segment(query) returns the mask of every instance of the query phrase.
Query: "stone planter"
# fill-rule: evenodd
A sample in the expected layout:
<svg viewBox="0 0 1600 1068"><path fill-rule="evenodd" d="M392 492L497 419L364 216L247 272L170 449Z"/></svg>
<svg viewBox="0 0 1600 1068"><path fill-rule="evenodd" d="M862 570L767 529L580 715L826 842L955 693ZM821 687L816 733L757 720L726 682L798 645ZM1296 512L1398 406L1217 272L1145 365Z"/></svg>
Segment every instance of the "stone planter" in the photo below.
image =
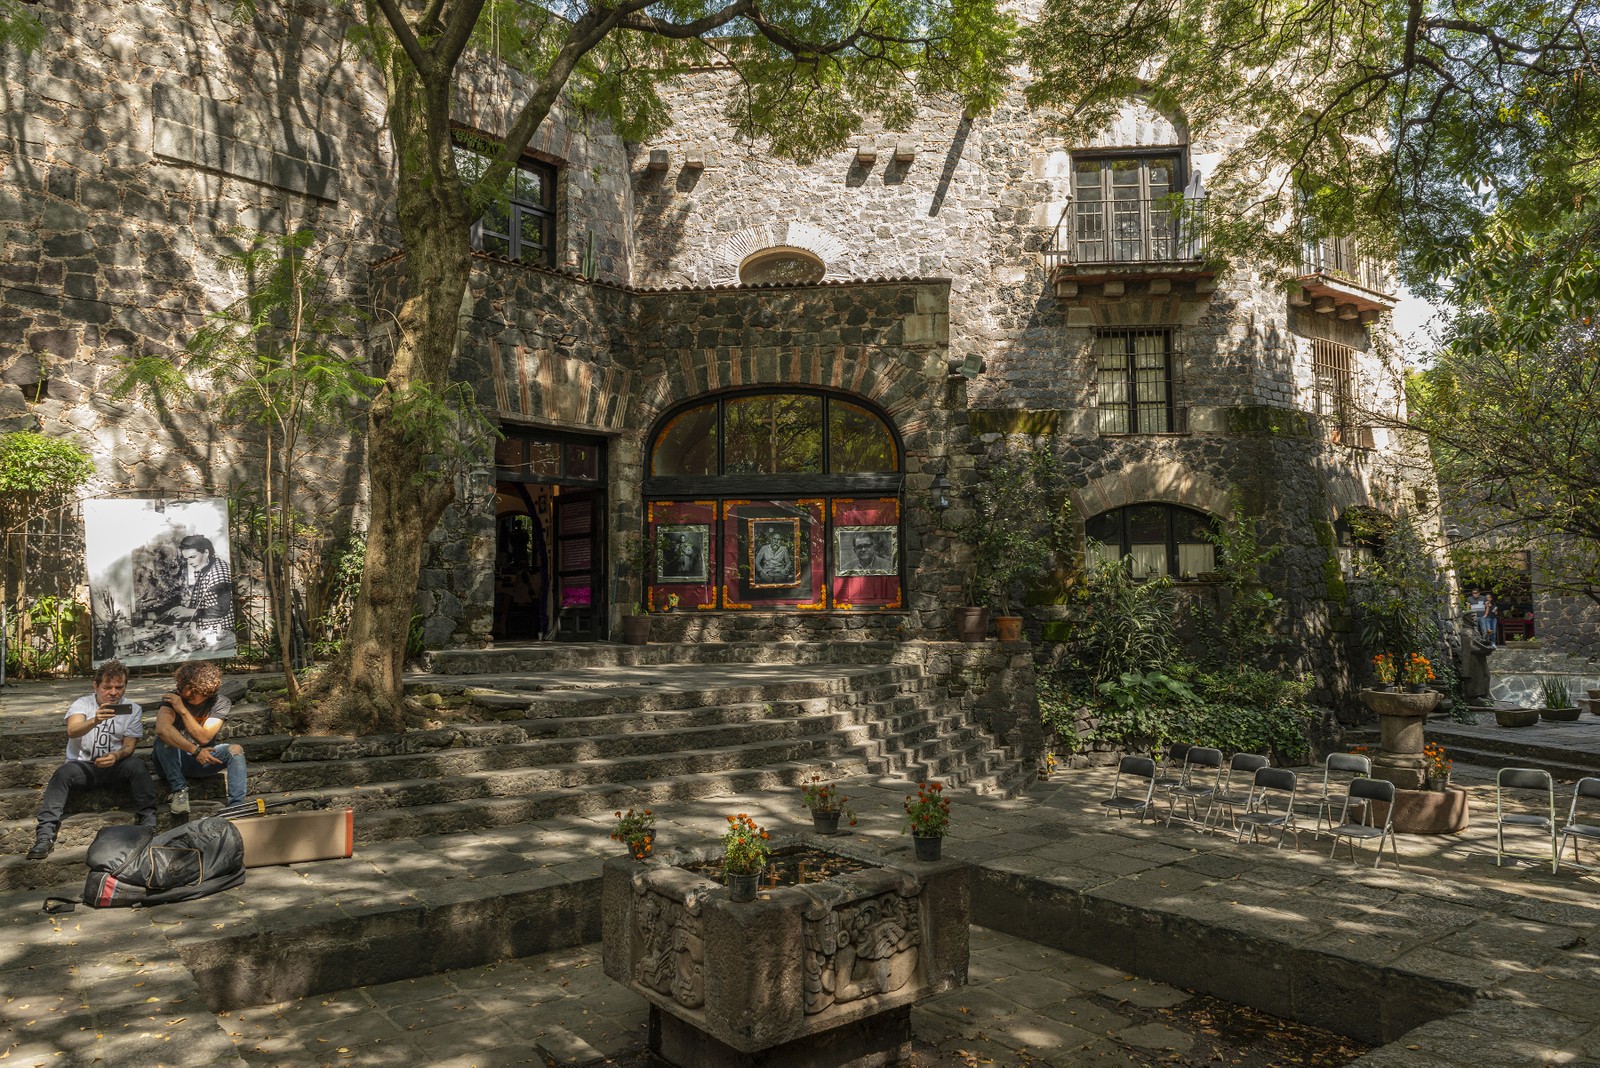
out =
<svg viewBox="0 0 1600 1068"><path fill-rule="evenodd" d="M1393 782L1401 790L1419 791L1425 783L1424 735L1423 725L1426 718L1439 703L1443 695L1431 689L1421 693L1403 693L1365 689L1359 692L1361 702L1380 716L1380 750L1373 761L1373 777Z"/></svg>
<svg viewBox="0 0 1600 1068"><path fill-rule="evenodd" d="M1574 722L1578 720L1580 715L1580 709L1575 707L1553 709L1547 708L1539 710L1539 717L1546 722Z"/></svg>
<svg viewBox="0 0 1600 1068"><path fill-rule="evenodd" d="M969 643L980 643L986 639L989 625L989 608L963 607L955 611L955 621L958 640Z"/></svg>
<svg viewBox="0 0 1600 1068"><path fill-rule="evenodd" d="M1417 834L1452 834L1465 830L1469 822L1468 797L1465 787L1447 786L1440 791L1404 789L1397 790L1394 806L1394 828L1398 833ZM1381 824L1386 814L1387 803L1373 801L1375 821Z"/></svg>
<svg viewBox="0 0 1600 1068"><path fill-rule="evenodd" d="M721 848L671 851L640 864L618 858L606 861L603 878L603 956L606 973L650 1002L650 1049L669 1064L699 1068L728 1068L733 1065L800 1066L896 1063L910 1054L910 1007L917 1001L966 983L970 910L967 871L958 861L900 866L846 853L829 844L824 854L878 865L804 885L761 889L752 903L733 904L716 881L678 866L719 859ZM816 838L774 842L776 852L801 847L821 848Z"/></svg>
<svg viewBox="0 0 1600 1068"><path fill-rule="evenodd" d="M639 646L648 644L650 625L649 617L644 615L627 615L622 617L623 644Z"/></svg>
<svg viewBox="0 0 1600 1068"><path fill-rule="evenodd" d="M1537 723L1540 717L1537 709L1495 709L1494 714L1498 727L1517 728L1532 726Z"/></svg>

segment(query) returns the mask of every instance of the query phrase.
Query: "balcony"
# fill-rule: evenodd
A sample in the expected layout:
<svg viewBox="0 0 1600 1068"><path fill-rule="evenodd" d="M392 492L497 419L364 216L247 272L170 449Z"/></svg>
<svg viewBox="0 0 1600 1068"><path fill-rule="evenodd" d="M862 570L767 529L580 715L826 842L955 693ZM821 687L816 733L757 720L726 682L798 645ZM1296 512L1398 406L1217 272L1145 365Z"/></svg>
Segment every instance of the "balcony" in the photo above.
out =
<svg viewBox="0 0 1600 1068"><path fill-rule="evenodd" d="M1360 254L1353 241L1346 238L1325 238L1304 243L1297 288L1291 290L1290 304L1299 307L1307 307L1319 314L1336 314L1342 319L1370 323L1398 304L1394 281L1385 268L1376 261Z"/></svg>
<svg viewBox="0 0 1600 1068"><path fill-rule="evenodd" d="M1214 288L1214 272L1206 262L1205 201L1169 196L1151 200L1069 201L1044 256L1058 297L1076 299L1097 295L1111 301L1133 294L1135 289L1155 298L1172 294L1207 299Z"/></svg>

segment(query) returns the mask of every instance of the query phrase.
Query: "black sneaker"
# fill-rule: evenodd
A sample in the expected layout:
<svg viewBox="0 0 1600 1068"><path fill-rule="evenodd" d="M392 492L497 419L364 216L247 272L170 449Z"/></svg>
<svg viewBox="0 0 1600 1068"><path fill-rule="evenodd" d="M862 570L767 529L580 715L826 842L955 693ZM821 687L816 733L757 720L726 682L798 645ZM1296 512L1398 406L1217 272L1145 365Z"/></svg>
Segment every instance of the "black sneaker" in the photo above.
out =
<svg viewBox="0 0 1600 1068"><path fill-rule="evenodd" d="M154 831L157 827L157 821L154 815L139 818L136 822L137 826Z"/></svg>
<svg viewBox="0 0 1600 1068"><path fill-rule="evenodd" d="M26 856L30 860L41 860L47 858L54 849L55 839L53 835L39 834Z"/></svg>

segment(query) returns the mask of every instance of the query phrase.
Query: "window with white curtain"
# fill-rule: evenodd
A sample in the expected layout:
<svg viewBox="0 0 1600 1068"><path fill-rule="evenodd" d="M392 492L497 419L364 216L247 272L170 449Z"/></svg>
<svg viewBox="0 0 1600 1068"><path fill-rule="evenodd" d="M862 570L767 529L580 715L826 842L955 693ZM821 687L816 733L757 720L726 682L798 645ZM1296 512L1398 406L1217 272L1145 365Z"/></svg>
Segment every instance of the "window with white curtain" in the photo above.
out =
<svg viewBox="0 0 1600 1068"><path fill-rule="evenodd" d="M1193 579L1216 570L1216 548L1205 536L1215 528L1214 520L1201 512L1179 506L1150 502L1109 510L1086 521L1086 535L1091 547L1090 563L1126 559L1134 578L1142 580L1168 576L1178 579Z"/></svg>

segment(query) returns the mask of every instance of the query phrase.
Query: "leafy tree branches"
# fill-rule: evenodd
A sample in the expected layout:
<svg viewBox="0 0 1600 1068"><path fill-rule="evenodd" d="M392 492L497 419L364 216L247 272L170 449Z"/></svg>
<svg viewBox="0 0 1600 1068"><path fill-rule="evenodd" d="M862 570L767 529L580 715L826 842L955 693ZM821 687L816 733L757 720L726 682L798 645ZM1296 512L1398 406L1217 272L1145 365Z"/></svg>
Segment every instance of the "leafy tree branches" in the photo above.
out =
<svg viewBox="0 0 1600 1068"><path fill-rule="evenodd" d="M1425 287L1463 259L1471 242L1497 211L1534 219L1593 194L1600 107L1596 45L1600 8L1594 1L1459 0L1445 8L1367 0L1049 0L1041 17L1025 34L1025 54L1038 75L1028 92L1033 103L1061 108L1068 126L1083 132L1103 126L1121 100L1136 92L1185 115L1194 130L1215 131L1224 120L1251 127L1244 138L1232 141L1210 184L1225 208L1214 240L1224 248L1294 263L1302 233L1356 236L1370 252L1399 254L1414 283ZM1308 230L1285 228L1288 219L1300 219Z"/></svg>

